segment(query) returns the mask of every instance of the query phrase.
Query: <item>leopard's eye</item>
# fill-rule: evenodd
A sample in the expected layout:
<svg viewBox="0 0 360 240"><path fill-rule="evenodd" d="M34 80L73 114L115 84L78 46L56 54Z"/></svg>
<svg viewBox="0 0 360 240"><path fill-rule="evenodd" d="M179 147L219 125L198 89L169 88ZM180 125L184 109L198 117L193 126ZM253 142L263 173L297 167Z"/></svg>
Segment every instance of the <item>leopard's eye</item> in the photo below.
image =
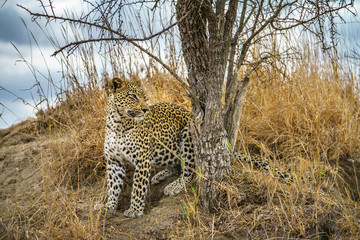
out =
<svg viewBox="0 0 360 240"><path fill-rule="evenodd" d="M129 96L135 100L139 99L138 98L137 95L133 94L129 94Z"/></svg>

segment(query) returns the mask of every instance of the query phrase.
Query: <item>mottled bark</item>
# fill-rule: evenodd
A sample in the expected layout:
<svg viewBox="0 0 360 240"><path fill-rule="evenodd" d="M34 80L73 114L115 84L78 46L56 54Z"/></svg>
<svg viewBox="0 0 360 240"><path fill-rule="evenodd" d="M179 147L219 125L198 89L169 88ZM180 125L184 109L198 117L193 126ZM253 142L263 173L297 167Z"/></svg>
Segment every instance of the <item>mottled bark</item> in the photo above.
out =
<svg viewBox="0 0 360 240"><path fill-rule="evenodd" d="M218 184L230 173L231 165L231 156L227 141L227 135L224 125L224 118L222 112L222 98L221 87L224 80L226 63L224 54L227 46L223 43L224 37L224 19L221 15L221 11L217 14L212 11L210 6L205 2L186 0L180 0L177 4L177 13L178 19L187 14L187 17L178 22L184 57L188 72L188 81L196 96L192 99L193 127L196 143L197 166L201 168L201 177L200 199L203 206L210 210L215 209L219 200L218 195L219 191Z"/></svg>

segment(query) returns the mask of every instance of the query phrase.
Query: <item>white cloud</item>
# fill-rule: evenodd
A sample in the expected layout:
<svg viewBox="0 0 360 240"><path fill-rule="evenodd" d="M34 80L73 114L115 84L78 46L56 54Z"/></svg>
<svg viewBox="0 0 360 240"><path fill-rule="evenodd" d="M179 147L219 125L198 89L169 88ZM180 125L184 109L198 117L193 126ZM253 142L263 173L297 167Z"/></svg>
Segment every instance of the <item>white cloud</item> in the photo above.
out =
<svg viewBox="0 0 360 240"><path fill-rule="evenodd" d="M56 15L60 15L64 14L65 10L75 11L73 12L81 13L82 10L85 4L84 4L83 0L70 0L72 1L66 0L54 0L53 3L53 8L54 12ZM42 10L41 4L37 1L33 0L34 1L28 1L24 3L20 3L18 4L34 12L42 12L43 8ZM30 15L27 12L20 8L16 8L16 10L21 16L26 17ZM48 1L42 1L47 5L48 5ZM50 8L46 8L48 9L50 14Z"/></svg>
<svg viewBox="0 0 360 240"><path fill-rule="evenodd" d="M34 105L40 98L37 87L34 87L36 81L27 64L21 58L12 44L8 42L0 42L0 69L1 73L0 78L0 86L9 91L0 90L0 103L5 106L0 106L1 119L0 120L0 128L5 128L12 124L31 116L34 116L34 109L30 106L26 105L20 100L15 100L17 99L16 95ZM16 45L17 48L29 65L41 73L45 74L49 71L53 77L57 77L60 78L60 74L56 74L61 68L56 58L50 56L54 50L52 47L46 46L40 48L34 47L32 48L28 45ZM51 97L51 94L49 93L47 80L37 72L37 80L41 83L47 97Z"/></svg>
<svg viewBox="0 0 360 240"><path fill-rule="evenodd" d="M15 45L15 47L9 42L0 42L0 53L1 51L0 60L0 66L2 69L2 73L13 74L25 73L29 73L28 68L22 66L26 64L22 61L22 58L15 48L17 48L23 57L32 65L37 69L41 71L47 70L45 62L51 70L59 69L59 64L56 58L50 56L55 50L51 47L41 47L41 50L35 46L31 47L27 45Z"/></svg>
<svg viewBox="0 0 360 240"><path fill-rule="evenodd" d="M0 111L1 117L10 125L20 120L15 115L19 116L21 121L27 117L34 115L34 110L29 106L25 105L19 100L13 101L17 98L14 94L34 104L32 97L37 101L40 97L36 87L33 87L36 82L34 77L28 66L10 42L14 42L18 50L31 67L37 70L37 77L41 84L48 99L53 99L46 78L49 73L56 81L60 81L61 75L59 72L61 67L57 59L49 56L55 51L46 36L37 25L37 24L31 21L31 17L29 13L17 6L15 1L8 1L3 8L0 8L0 16L4 16L0 20L0 26L5 26L13 33L10 37L9 32L0 32L0 86L12 92L13 94L0 89L0 103L7 107L0 106ZM80 13L83 9L84 4L82 0L55 0L53 2L55 14L60 15L64 15L66 10L70 12ZM30 1L22 1L20 4L34 12L42 12L40 3L35 0ZM59 22L52 23L54 32L52 35L58 39L62 38ZM30 40L23 24L21 18L24 20L28 28L34 35L38 41L39 47L34 43L33 39ZM0 128L8 127L2 119L0 119ZM44 19L38 21L41 26L45 26L46 20ZM12 110L16 115L12 114L8 109ZM80 61L74 57L73 61ZM45 73L45 77L40 75Z"/></svg>
<svg viewBox="0 0 360 240"><path fill-rule="evenodd" d="M20 100L12 101L9 100L3 101L4 100L0 101L1 104L5 105L5 107L1 105L0 106L0 129L6 128L13 124L18 123L30 117L34 117L35 115L33 107L26 105Z"/></svg>

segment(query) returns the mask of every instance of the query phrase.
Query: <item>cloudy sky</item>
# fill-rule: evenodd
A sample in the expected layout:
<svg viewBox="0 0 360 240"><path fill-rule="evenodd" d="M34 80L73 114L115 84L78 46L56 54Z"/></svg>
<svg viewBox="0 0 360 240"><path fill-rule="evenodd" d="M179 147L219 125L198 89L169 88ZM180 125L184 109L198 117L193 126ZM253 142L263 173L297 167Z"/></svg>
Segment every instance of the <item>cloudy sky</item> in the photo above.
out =
<svg viewBox="0 0 360 240"><path fill-rule="evenodd" d="M34 0L28 1L20 1L12 0L10 1L0 0L0 6L3 5L0 9L0 110L0 128L6 128L27 118L35 115L34 106L39 99L38 89L36 85L36 79L46 87L46 77L51 73L52 78L56 81L60 80L60 66L58 62L55 58L49 56L55 51L47 38L38 25L31 21L31 16L26 12L15 4L20 4L33 11L40 11L39 2ZM55 11L58 13L63 13L65 8L71 10L78 11L82 9L82 4L80 0L74 0L70 1L64 0L55 0L56 6ZM36 37L37 43L35 43L31 34ZM53 30L59 34L60 34L60 29ZM46 95L46 89L44 89Z"/></svg>
<svg viewBox="0 0 360 240"><path fill-rule="evenodd" d="M34 11L40 11L39 1L33 0L24 1L8 0L0 0L0 6L3 5L0 9L0 114L0 128L6 128L11 125L27 118L35 115L34 106L39 99L36 84L36 79L46 86L46 78L50 73L55 82L60 80L60 66L55 58L49 56L55 51L46 36L36 24L30 20L31 18L27 12L15 5L20 4ZM349 24L340 24L342 37L346 40L344 46L349 47L356 47L360 48L360 19L358 15L356 18L348 18ZM81 0L54 0L55 9L56 13L61 14L67 9L77 12L81 11L83 5ZM40 47L37 46L31 36L30 32L34 34ZM360 11L360 3L357 1L357 11ZM54 29L56 34L60 34L59 29ZM354 44L356 41L359 45Z"/></svg>

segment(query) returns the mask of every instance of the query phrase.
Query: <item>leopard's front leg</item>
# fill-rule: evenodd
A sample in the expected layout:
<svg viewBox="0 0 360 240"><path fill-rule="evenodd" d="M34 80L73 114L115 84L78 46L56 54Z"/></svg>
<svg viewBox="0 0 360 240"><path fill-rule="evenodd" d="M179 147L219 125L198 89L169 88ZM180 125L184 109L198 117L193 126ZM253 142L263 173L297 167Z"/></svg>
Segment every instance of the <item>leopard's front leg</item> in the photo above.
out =
<svg viewBox="0 0 360 240"><path fill-rule="evenodd" d="M113 160L114 161L109 161L107 165L107 193L108 191L107 198L106 207L109 211L114 212L116 211L118 200L121 190L125 176L125 167L118 162Z"/></svg>
<svg viewBox="0 0 360 240"><path fill-rule="evenodd" d="M132 192L131 197L131 204L129 209L124 212L125 216L134 218L143 215L145 204L145 199L147 192L149 183L150 175L150 166L149 159L147 158L142 158L142 160L139 160L137 165L136 166L134 175L133 180Z"/></svg>

